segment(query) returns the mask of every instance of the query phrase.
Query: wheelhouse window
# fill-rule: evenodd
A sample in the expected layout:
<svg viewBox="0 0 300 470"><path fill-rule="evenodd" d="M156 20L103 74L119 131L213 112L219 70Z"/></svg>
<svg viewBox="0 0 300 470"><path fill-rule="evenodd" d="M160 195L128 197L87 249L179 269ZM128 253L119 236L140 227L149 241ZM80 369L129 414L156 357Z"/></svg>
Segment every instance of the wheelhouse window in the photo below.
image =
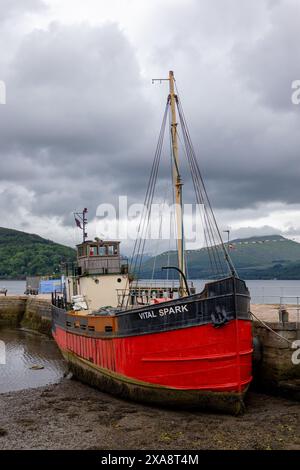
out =
<svg viewBox="0 0 300 470"><path fill-rule="evenodd" d="M83 247L81 246L79 247L78 248L78 256L81 257L84 255Z"/></svg>
<svg viewBox="0 0 300 470"><path fill-rule="evenodd" d="M105 246L100 246L98 247L99 255L100 256L106 256L107 253L106 248Z"/></svg>
<svg viewBox="0 0 300 470"><path fill-rule="evenodd" d="M90 246L89 249L89 256L97 256L97 246Z"/></svg>
<svg viewBox="0 0 300 470"><path fill-rule="evenodd" d="M112 256L116 254L115 251L115 246L113 245L109 245L108 248L108 255Z"/></svg>

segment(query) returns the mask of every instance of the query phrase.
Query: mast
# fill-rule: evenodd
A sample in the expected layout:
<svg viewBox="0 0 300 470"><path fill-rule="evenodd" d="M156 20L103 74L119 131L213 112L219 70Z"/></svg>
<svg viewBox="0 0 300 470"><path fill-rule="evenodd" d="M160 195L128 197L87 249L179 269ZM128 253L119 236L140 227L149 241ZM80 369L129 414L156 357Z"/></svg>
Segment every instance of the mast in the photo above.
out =
<svg viewBox="0 0 300 470"><path fill-rule="evenodd" d="M180 284L179 293L181 297L187 294L184 283L184 279L186 272L185 260L184 243L183 217L182 196L182 182L179 170L178 138L177 131L176 105L177 101L177 95L175 94L174 75L173 71L169 71L169 85L170 91L169 100L171 111L171 135L173 159L173 182L175 195L176 211L177 236L178 258L178 267L183 274L180 273Z"/></svg>
<svg viewBox="0 0 300 470"><path fill-rule="evenodd" d="M74 216L77 227L81 229L82 231L83 238L83 242L84 244L86 240L88 235L86 231L86 227L88 222L87 219L88 208L84 208L82 212L74 212Z"/></svg>
<svg viewBox="0 0 300 470"><path fill-rule="evenodd" d="M82 215L83 229L83 242L84 244L86 240L88 235L86 231L87 219L87 214L88 210L89 209L85 208L84 207Z"/></svg>

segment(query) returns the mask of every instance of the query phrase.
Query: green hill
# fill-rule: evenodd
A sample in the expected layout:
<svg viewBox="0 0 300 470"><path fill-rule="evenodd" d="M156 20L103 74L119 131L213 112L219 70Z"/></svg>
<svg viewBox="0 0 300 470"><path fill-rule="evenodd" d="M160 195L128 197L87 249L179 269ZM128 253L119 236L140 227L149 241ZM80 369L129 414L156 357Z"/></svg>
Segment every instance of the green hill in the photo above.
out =
<svg viewBox="0 0 300 470"><path fill-rule="evenodd" d="M46 275L59 274L62 262L76 260L76 254L74 249L43 238L37 235L0 227L0 279L21 279L29 275ZM240 277L246 279L300 279L300 243L276 235L261 237L253 237L245 239L237 239L230 242L230 255ZM187 257L188 271L190 279L207 279L212 278L207 250L203 249L200 250L187 250ZM155 261L155 278L163 279L167 273L160 270L162 266L171 265L177 265L177 255L175 251L161 253L156 258L147 256L142 266L141 278L152 278L153 265Z"/></svg>
<svg viewBox="0 0 300 470"><path fill-rule="evenodd" d="M61 263L65 261L73 261L76 257L75 250L66 246L58 244L34 234L30 234L15 230L4 228L0 228L0 278L5 279L20 279L24 278L28 275L50 275L60 273Z"/></svg>
<svg viewBox="0 0 300 470"><path fill-rule="evenodd" d="M300 243L290 240L278 235L271 235L262 237L253 237L245 239L237 239L230 242L230 247L229 252L240 277L246 279L300 279ZM190 279L206 279L212 277L210 267L208 255L206 249L198 250L187 250L187 259L188 271ZM149 259L143 263L141 276L144 278L151 278L154 264L155 262L155 278L164 278L166 274L161 271L161 267L168 264L173 265L177 265L177 253L174 251L162 253L155 258Z"/></svg>

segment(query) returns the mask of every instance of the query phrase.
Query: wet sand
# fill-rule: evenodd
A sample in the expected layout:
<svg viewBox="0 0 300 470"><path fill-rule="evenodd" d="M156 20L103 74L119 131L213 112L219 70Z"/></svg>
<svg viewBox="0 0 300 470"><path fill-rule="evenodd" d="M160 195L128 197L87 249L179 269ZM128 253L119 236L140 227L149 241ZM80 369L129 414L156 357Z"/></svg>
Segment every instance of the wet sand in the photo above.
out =
<svg viewBox="0 0 300 470"><path fill-rule="evenodd" d="M63 379L60 383L40 388L8 393L0 395L0 449L154 449L158 450L179 449L300 449L300 403L251 392L248 396L246 414L240 417L236 417L210 413L170 410L142 405L118 399L93 389L74 380Z"/></svg>

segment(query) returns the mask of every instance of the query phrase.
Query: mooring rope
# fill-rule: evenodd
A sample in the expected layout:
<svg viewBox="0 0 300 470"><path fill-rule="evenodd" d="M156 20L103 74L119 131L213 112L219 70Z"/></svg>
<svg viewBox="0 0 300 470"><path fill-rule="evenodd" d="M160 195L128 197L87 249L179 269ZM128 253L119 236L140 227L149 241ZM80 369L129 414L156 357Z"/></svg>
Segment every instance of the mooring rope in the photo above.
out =
<svg viewBox="0 0 300 470"><path fill-rule="evenodd" d="M260 319L252 312L250 312L252 316L266 328L272 332L273 334L277 336L281 339L285 340L287 343L292 344L294 343L276 332L264 322Z"/></svg>

